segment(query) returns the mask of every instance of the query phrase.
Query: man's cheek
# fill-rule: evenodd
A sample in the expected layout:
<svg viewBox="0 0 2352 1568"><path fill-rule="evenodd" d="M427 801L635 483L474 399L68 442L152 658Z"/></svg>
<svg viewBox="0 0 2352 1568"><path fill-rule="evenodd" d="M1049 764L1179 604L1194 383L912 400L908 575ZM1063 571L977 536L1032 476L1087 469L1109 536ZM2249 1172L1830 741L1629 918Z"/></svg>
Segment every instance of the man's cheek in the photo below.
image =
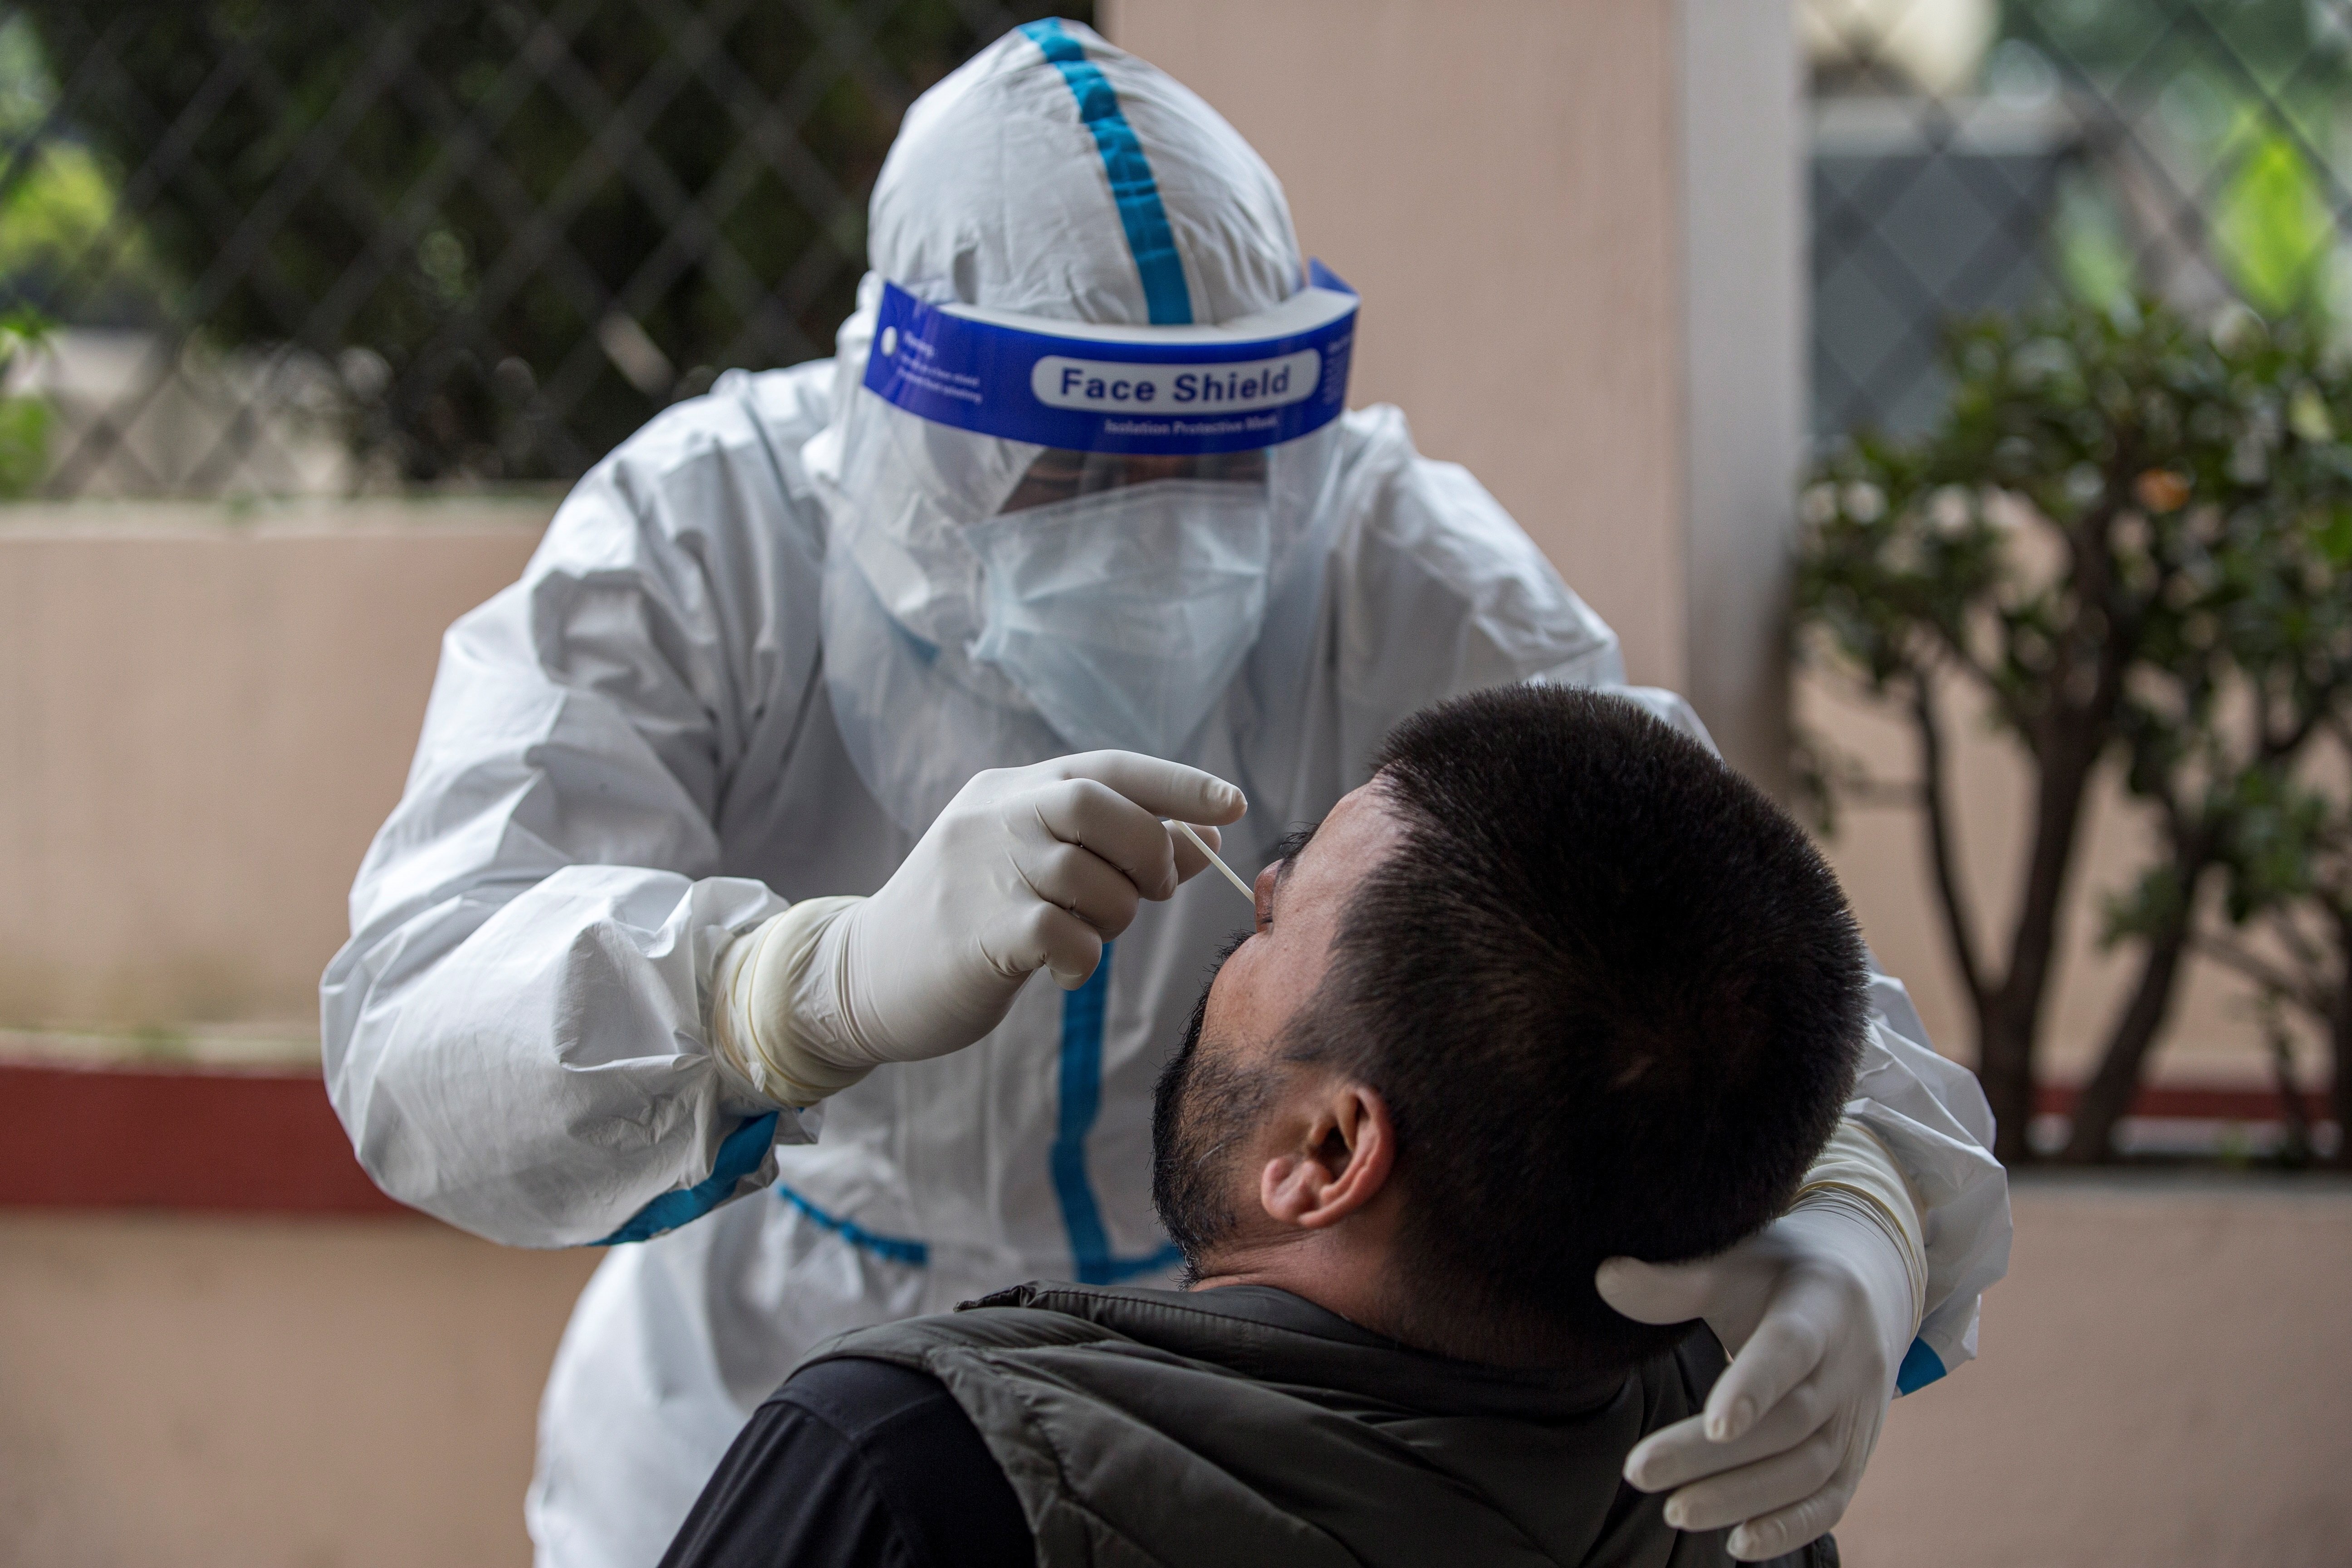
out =
<svg viewBox="0 0 2352 1568"><path fill-rule="evenodd" d="M1253 1001L1259 985L1260 959L1267 944L1263 936L1255 936L1242 943L1223 961L1209 988L1203 1017L1203 1037L1229 1037L1253 1010Z"/></svg>

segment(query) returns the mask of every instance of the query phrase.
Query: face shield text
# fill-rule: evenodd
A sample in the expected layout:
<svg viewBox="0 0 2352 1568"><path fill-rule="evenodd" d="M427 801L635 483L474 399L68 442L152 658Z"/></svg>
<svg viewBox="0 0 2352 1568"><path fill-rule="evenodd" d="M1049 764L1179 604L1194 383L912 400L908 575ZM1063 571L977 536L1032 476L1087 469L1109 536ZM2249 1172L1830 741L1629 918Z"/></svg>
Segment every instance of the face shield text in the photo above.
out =
<svg viewBox="0 0 2352 1568"><path fill-rule="evenodd" d="M1039 402L1052 407L1097 412L1213 408L1221 412L1244 412L1281 407L1306 400L1317 390L1322 367L1321 353L1309 349L1276 358L1220 364L1164 364L1080 360L1055 354L1039 359L1032 368L1031 390Z"/></svg>

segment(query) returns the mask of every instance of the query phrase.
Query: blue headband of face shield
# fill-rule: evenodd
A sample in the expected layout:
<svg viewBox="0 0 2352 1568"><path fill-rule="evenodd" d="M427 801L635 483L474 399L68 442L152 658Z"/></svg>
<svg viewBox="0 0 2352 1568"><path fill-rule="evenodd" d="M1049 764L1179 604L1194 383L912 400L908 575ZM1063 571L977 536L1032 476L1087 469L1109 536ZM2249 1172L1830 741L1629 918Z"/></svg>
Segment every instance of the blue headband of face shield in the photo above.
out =
<svg viewBox="0 0 2352 1568"><path fill-rule="evenodd" d="M1072 451L1172 456L1229 453L1276 447L1323 427L1344 410L1358 299L1346 284L1316 261L1307 287L1271 310L1216 327L1103 327L954 305L930 305L886 282L863 385L896 407L927 420L990 437Z"/></svg>

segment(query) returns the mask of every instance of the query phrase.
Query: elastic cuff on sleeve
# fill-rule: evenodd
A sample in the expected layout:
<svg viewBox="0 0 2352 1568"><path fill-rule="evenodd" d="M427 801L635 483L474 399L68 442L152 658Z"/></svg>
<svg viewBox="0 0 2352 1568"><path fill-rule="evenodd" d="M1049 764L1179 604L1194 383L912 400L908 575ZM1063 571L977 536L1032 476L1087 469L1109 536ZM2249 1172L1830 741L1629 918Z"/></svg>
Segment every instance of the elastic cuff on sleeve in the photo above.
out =
<svg viewBox="0 0 2352 1568"><path fill-rule="evenodd" d="M822 937L834 921L862 899L846 897L804 900L737 938L721 952L714 975L710 1036L713 1051L725 1071L740 1079L767 1102L787 1108L808 1108L864 1079L871 1067L845 1068L813 1052L799 1037L795 1016Z"/></svg>
<svg viewBox="0 0 2352 1568"><path fill-rule="evenodd" d="M1927 1269L1919 1198L1885 1143L1868 1129L1850 1119L1842 1119L1804 1179L1791 1207L1828 1204L1862 1215L1885 1232L1902 1257L1911 1287L1914 1333L1925 1310Z"/></svg>

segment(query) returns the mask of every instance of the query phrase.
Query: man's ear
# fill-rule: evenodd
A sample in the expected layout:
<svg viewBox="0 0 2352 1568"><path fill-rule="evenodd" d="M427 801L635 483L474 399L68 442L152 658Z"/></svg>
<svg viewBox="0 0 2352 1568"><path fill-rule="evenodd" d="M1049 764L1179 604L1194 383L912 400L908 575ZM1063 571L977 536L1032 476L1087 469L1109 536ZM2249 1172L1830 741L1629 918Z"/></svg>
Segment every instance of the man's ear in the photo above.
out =
<svg viewBox="0 0 2352 1568"><path fill-rule="evenodd" d="M1390 1112L1378 1092L1360 1083L1334 1078L1306 1100L1297 1144L1269 1160L1261 1172L1260 1201L1266 1214L1280 1225L1305 1229L1325 1228L1364 1208L1385 1189L1393 1169L1397 1140Z"/></svg>

